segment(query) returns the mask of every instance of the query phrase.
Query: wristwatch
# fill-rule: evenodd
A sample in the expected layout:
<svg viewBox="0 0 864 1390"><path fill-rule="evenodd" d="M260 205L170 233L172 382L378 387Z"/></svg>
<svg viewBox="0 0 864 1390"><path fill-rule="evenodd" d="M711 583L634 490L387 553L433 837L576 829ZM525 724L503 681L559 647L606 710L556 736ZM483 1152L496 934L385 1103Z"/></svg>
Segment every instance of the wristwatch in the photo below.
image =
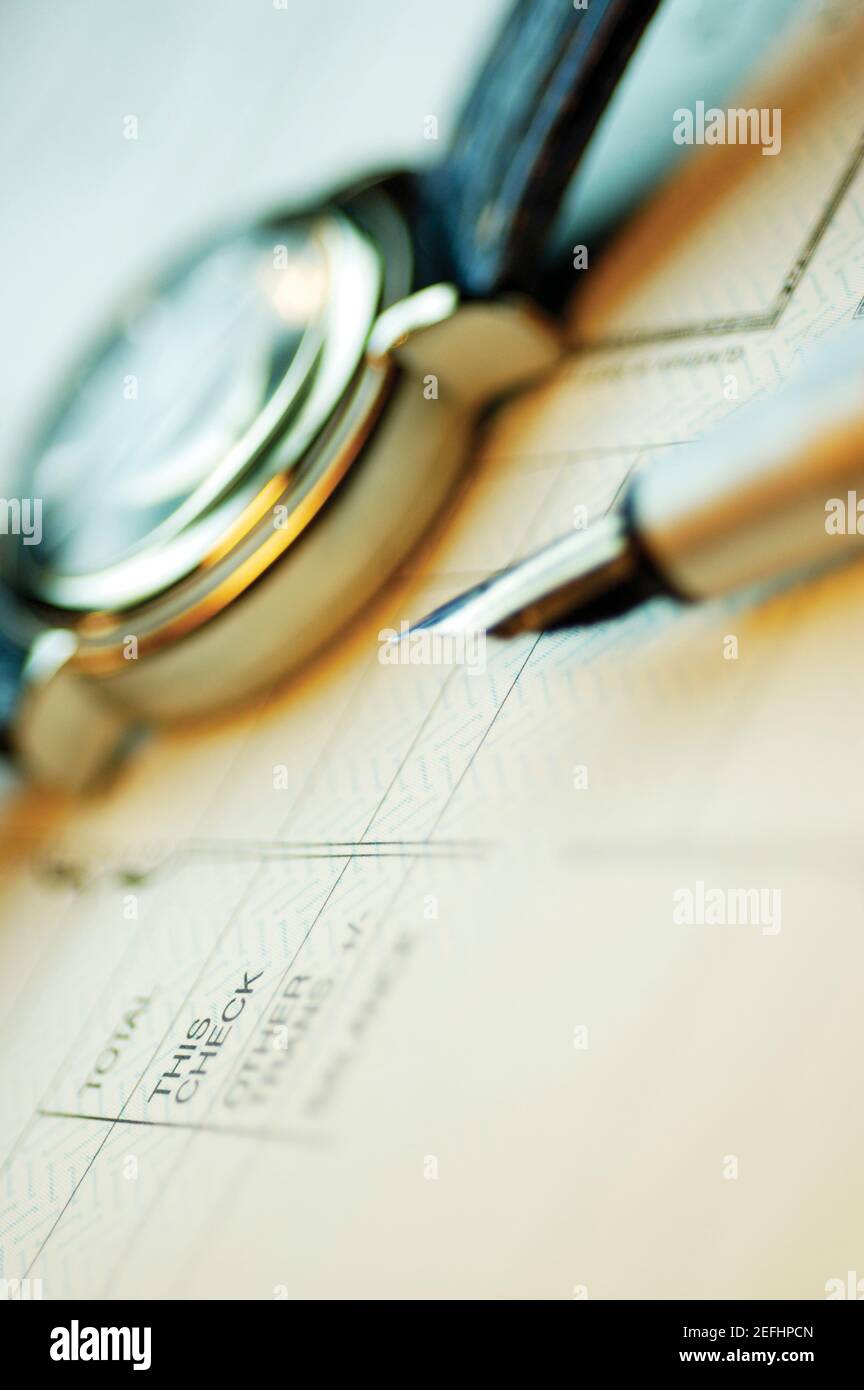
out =
<svg viewBox="0 0 864 1390"><path fill-rule="evenodd" d="M241 698L308 658L352 617L410 551L448 496L467 457L479 409L554 366L562 339L544 292L544 244L579 160L656 4L640 0L520 0L512 9L471 93L447 157L429 172L367 178L319 203L221 234L131 300L111 330L78 367L59 405L30 448L18 479L18 524L0 548L0 712L6 745L34 777L80 789L105 774L142 726L197 715Z"/></svg>

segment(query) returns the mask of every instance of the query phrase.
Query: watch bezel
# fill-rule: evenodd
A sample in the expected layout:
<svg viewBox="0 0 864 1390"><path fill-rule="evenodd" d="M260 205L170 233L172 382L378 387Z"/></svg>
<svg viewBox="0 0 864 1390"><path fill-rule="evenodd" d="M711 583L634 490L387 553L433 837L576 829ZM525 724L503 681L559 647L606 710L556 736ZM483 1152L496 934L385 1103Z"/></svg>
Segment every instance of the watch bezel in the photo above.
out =
<svg viewBox="0 0 864 1390"><path fill-rule="evenodd" d="M44 623L74 628L79 638L78 663L97 668L113 668L122 657L122 636L133 631L143 647L161 647L209 619L269 567L307 528L351 467L382 405L392 376L388 362L366 356L370 333L382 310L411 289L412 260L409 235L397 206L383 187L377 186L323 204L319 210L273 215L256 225L277 230L289 218L313 219L325 245L332 284L326 307L323 354L298 409L293 394L267 429L249 430L247 457L239 461L238 484L229 493L234 504L222 525L218 510L207 509L163 545L157 539L137 554L88 575L61 575L35 565L22 545L4 555L7 583ZM284 509L284 525L275 525L276 507ZM236 507L238 492L243 492L243 506Z"/></svg>

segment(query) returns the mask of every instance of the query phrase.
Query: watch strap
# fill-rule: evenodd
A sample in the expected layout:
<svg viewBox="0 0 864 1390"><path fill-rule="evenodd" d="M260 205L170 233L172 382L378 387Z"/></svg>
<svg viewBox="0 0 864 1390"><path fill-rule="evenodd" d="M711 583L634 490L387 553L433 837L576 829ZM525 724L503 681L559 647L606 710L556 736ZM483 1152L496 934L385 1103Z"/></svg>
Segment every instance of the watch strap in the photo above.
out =
<svg viewBox="0 0 864 1390"><path fill-rule="evenodd" d="M9 752L9 730L16 706L21 684L23 670L27 655L26 649L14 642L0 629L0 753Z"/></svg>
<svg viewBox="0 0 864 1390"><path fill-rule="evenodd" d="M422 223L443 246L448 270L465 292L482 297L502 288L531 289L540 278L544 245L574 171L638 41L656 9L659 0L586 0L585 8L576 8L573 0L516 0L463 110L448 157L421 180Z"/></svg>

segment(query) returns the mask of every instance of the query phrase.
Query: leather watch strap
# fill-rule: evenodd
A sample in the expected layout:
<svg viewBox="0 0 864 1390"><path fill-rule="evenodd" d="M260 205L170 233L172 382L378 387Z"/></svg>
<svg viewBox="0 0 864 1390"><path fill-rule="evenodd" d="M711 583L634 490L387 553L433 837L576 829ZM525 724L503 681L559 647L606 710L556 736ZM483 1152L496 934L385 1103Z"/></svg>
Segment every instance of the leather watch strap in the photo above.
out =
<svg viewBox="0 0 864 1390"><path fill-rule="evenodd" d="M20 689L22 673L27 654L26 650L12 641L5 633L0 630L0 753L9 751L8 732Z"/></svg>
<svg viewBox="0 0 864 1390"><path fill-rule="evenodd" d="M639 38L657 8L658 0L587 0L585 8L575 8L573 0L516 0L464 109L448 158L425 177L421 195L426 225L432 222L434 236L443 243L449 271L468 294L484 296L503 288L532 289L539 277L544 243L577 164Z"/></svg>

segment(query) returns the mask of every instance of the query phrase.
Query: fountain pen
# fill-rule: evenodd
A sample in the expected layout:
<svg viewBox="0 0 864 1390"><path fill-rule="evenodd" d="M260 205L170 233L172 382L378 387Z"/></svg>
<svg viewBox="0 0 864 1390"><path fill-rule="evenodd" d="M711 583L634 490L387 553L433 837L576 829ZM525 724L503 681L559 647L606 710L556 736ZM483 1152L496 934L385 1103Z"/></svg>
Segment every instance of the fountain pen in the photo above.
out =
<svg viewBox="0 0 864 1390"><path fill-rule="evenodd" d="M852 324L804 354L804 363L776 390L748 401L702 438L662 456L635 473L618 503L603 516L501 571L436 610L411 628L482 632L502 636L594 622L619 614L662 593L685 600L704 600L772 580L803 575L864 555L864 325Z"/></svg>

